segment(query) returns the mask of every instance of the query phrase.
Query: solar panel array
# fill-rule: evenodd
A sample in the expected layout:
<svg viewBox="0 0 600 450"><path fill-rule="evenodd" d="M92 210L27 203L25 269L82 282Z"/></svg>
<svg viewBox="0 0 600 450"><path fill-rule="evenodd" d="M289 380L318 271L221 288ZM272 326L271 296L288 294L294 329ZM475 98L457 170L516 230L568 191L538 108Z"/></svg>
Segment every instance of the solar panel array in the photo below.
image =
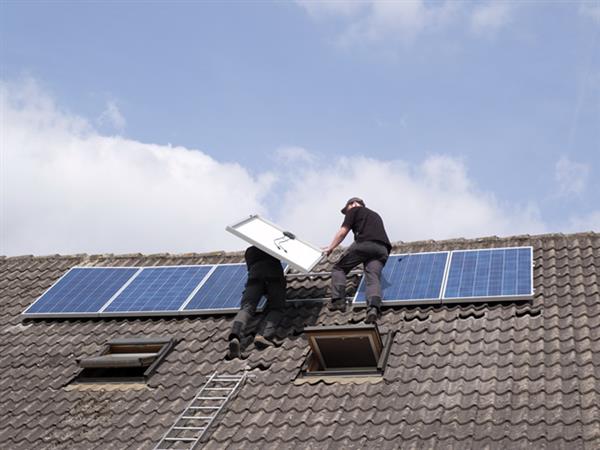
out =
<svg viewBox="0 0 600 450"><path fill-rule="evenodd" d="M504 248L488 249L394 255L390 256L382 272L382 299L384 304L392 305L399 304L445 303L491 301L501 301L527 299L533 297L533 247ZM365 289L366 280L363 276L354 299L354 304L358 306L366 306Z"/></svg>
<svg viewBox="0 0 600 450"><path fill-rule="evenodd" d="M181 315L237 312L247 277L246 264L207 265L155 267L76 267L71 269L34 302L23 314L29 317L86 317L164 315ZM533 253L531 247L508 248L454 251L390 255L382 273L382 291L384 304L446 303L527 299L533 297ZM364 276L354 299L355 306L366 305ZM264 298L258 309L264 306Z"/></svg>
<svg viewBox="0 0 600 450"><path fill-rule="evenodd" d="M246 264L223 264L215 265L109 268L93 267L76 267L71 269L52 286L23 313L25 316L42 318L49 317L90 317L113 316L176 315L203 314L214 312L234 312L239 310L241 297L247 278ZM258 309L265 305L263 300Z"/></svg>

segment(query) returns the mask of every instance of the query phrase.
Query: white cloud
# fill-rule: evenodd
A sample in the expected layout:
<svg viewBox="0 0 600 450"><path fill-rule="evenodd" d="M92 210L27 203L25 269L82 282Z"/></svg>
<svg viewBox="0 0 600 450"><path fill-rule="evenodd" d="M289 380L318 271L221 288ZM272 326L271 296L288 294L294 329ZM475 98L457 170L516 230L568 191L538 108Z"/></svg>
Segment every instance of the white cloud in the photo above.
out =
<svg viewBox="0 0 600 450"><path fill-rule="evenodd" d="M504 1L470 2L414 0L392 1L385 0L345 1L322 1L296 0L307 11L311 18L321 21L335 19L342 23L342 30L338 36L338 42L344 46L362 45L383 42L398 42L409 44L422 34L440 32L452 26L461 26L477 35L494 33L511 22L514 10L514 3Z"/></svg>
<svg viewBox="0 0 600 450"><path fill-rule="evenodd" d="M513 8L513 4L506 1L501 1L495 0L476 6L471 14L470 21L471 30L477 34L492 34L509 23L512 17Z"/></svg>
<svg viewBox="0 0 600 450"><path fill-rule="evenodd" d="M115 100L108 100L105 109L101 114L98 119L98 124L102 126L107 125L114 128L116 131L121 132L123 131L126 125L126 121L119 108Z"/></svg>
<svg viewBox="0 0 600 450"><path fill-rule="evenodd" d="M384 218L391 240L402 241L544 232L546 228L535 205L504 204L472 183L465 162L443 155L431 156L416 165L401 161L385 161L364 157L320 157L301 147L286 147L277 151L278 164L271 170L256 176L240 165L221 163L199 150L142 143L130 139L103 136L84 119L60 111L54 102L33 82L12 84L0 83L1 99L0 254L102 252L185 252L242 249L245 243L225 232L224 226L252 213L263 214L302 237L320 245L326 245L343 220L339 210L349 197L359 195Z"/></svg>
<svg viewBox="0 0 600 450"><path fill-rule="evenodd" d="M320 19L332 16L352 16L357 14L362 9L368 5L368 0L296 0L296 2L306 10L310 15L316 19Z"/></svg>
<svg viewBox="0 0 600 450"><path fill-rule="evenodd" d="M278 161L285 164L311 164L317 162L317 156L309 151L302 147L294 146L285 146L287 147L282 147L276 150L275 155Z"/></svg>
<svg viewBox="0 0 600 450"><path fill-rule="evenodd" d="M586 187L590 171L589 165L582 163L578 163L570 160L564 156L559 159L555 165L555 179L558 184L559 193L563 195L578 195L584 192Z"/></svg>
<svg viewBox="0 0 600 450"><path fill-rule="evenodd" d="M362 10L362 14L354 18L346 30L340 37L340 42L345 45L358 44L391 40L398 40L409 44L420 34L427 30L434 31L442 28L453 21L461 5L453 2L445 2L434 5L428 4L423 0L410 0L401 2L381 1L371 1L368 8Z"/></svg>
<svg viewBox="0 0 600 450"><path fill-rule="evenodd" d="M339 211L349 197L359 196L382 215L391 239L407 241L425 239L440 239L454 237L474 237L495 234L500 235L541 232L545 230L536 208L528 205L502 205L490 194L478 191L472 184L463 163L447 156L431 156L419 165L413 166L401 161L382 161L361 157L341 158L330 164L317 167L307 167L295 172L290 185L283 199L279 222L291 230L300 230L298 234L321 245L327 244L341 224L343 218Z"/></svg>
<svg viewBox="0 0 600 450"><path fill-rule="evenodd" d="M598 24L600 24L600 4L595 1L584 1L580 6L579 10L580 14L591 19Z"/></svg>
<svg viewBox="0 0 600 450"><path fill-rule="evenodd" d="M0 254L98 252L185 252L241 248L237 239L224 232L224 226L250 213L264 213L262 199L273 181L273 176L267 173L255 177L240 165L220 163L199 150L140 143L119 137L103 137L83 119L60 112L52 100L31 82L1 85L1 147L2 165L0 200L2 207L0 222Z"/></svg>

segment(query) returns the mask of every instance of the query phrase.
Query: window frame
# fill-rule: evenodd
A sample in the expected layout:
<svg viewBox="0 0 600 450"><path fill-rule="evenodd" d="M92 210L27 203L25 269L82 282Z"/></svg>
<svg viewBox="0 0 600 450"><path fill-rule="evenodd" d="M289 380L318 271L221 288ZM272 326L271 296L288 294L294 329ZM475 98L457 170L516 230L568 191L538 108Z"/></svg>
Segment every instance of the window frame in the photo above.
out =
<svg viewBox="0 0 600 450"><path fill-rule="evenodd" d="M73 381L79 383L147 382L176 343L174 338L124 338L109 340L103 347L99 354L93 356L75 359L81 369ZM135 376L130 375L120 376L118 370L137 369ZM111 359L109 355L127 355L131 358L124 357ZM102 373L103 368L105 375L94 375L98 370ZM156 346L156 351L147 351ZM114 375L109 374L114 371Z"/></svg>
<svg viewBox="0 0 600 450"><path fill-rule="evenodd" d="M300 376L305 377L333 377L340 376L344 377L379 376L384 374L394 337L395 331L386 333L382 336L375 324L362 324L358 325L306 327L304 330L308 340L310 351L301 367ZM342 339L349 337L367 337L377 364L373 366L343 367L328 367L318 344L318 339Z"/></svg>

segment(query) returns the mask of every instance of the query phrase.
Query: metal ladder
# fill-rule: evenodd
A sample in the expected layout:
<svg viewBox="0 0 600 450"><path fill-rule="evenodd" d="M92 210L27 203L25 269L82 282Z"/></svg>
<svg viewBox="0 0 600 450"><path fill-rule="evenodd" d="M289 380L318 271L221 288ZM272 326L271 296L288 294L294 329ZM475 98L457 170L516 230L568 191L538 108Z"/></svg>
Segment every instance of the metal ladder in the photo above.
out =
<svg viewBox="0 0 600 450"><path fill-rule="evenodd" d="M246 377L246 371L241 375L219 375L214 372L158 443L154 450L186 449L190 450L194 448L209 428L220 411L237 389L244 381Z"/></svg>

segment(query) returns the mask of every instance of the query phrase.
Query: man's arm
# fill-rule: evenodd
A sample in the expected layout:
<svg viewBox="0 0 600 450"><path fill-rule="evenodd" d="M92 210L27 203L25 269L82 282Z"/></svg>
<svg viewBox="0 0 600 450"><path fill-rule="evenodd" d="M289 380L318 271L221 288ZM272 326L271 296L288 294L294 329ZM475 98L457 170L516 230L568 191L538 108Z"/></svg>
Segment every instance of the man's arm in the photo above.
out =
<svg viewBox="0 0 600 450"><path fill-rule="evenodd" d="M342 226L335 235L331 243L328 247L324 247L323 250L327 255L328 256L332 253L335 248L343 241L351 229L344 226Z"/></svg>

